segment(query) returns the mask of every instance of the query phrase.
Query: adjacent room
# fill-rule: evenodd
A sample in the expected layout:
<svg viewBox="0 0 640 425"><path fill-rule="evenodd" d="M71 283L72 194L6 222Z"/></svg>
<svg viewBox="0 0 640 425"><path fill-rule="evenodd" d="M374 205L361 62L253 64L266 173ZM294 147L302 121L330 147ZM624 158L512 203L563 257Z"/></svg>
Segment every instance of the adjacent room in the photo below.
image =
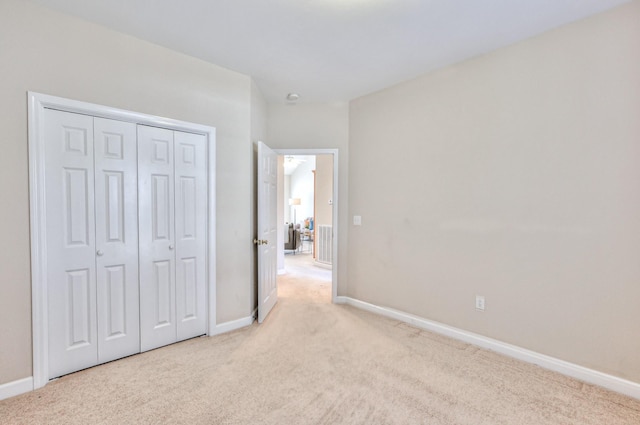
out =
<svg viewBox="0 0 640 425"><path fill-rule="evenodd" d="M167 1L1 0L0 5L0 126L3 130L0 223L5 242L0 251L0 424L172 423L517 424L640 424L640 0L429 1L359 0L197 2Z"/></svg>
<svg viewBox="0 0 640 425"><path fill-rule="evenodd" d="M285 271L288 263L310 264L310 270L320 267L328 270L332 270L333 222L333 159L331 155L285 155L281 161L284 168L284 178L281 186L284 196L284 212L285 236L284 249L285 255L284 259Z"/></svg>

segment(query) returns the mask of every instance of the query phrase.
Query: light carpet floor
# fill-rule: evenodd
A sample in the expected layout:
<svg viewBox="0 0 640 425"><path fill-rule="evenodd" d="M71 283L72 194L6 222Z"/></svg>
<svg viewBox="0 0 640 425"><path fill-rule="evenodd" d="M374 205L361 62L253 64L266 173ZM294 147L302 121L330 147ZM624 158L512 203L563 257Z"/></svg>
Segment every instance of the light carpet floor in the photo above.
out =
<svg viewBox="0 0 640 425"><path fill-rule="evenodd" d="M345 306L331 305L330 271L318 271L306 276L298 266L291 266L289 274L279 277L280 300L265 322L220 336L197 338L69 375L50 383L39 390L0 402L0 424L430 424L434 425L457 424L582 424L640 424L640 402L476 347L411 327L405 324Z"/></svg>

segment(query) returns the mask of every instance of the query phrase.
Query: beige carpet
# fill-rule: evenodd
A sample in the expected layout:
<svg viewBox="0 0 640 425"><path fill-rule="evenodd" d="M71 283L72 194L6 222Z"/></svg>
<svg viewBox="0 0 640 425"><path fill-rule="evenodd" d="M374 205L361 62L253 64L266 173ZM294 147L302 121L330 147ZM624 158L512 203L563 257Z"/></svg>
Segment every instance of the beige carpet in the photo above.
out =
<svg viewBox="0 0 640 425"><path fill-rule="evenodd" d="M265 323L213 338L198 338L66 376L37 391L0 402L0 424L434 424L608 424L640 424L640 402L503 356L348 307L330 304L330 283L327 272L316 272L313 279L304 279L300 268L291 267L292 272L279 278L280 300Z"/></svg>

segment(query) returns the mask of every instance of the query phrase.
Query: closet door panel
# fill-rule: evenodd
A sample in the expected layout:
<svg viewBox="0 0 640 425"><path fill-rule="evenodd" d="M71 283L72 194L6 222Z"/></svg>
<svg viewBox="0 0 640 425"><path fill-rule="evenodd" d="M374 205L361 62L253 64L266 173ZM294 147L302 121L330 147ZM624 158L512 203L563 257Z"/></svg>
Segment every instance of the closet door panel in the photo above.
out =
<svg viewBox="0 0 640 425"><path fill-rule="evenodd" d="M49 377L52 378L97 364L96 298L95 283L95 249L93 129L93 117L47 109L44 116L45 152L45 162L47 225L47 255L49 350Z"/></svg>
<svg viewBox="0 0 640 425"><path fill-rule="evenodd" d="M175 141L176 239L176 299L177 329L178 341L206 333L206 283L207 191L206 136L175 131L174 136Z"/></svg>
<svg viewBox="0 0 640 425"><path fill-rule="evenodd" d="M96 248L98 335L98 362L102 363L140 352L139 319L138 249L137 168L137 142L136 125L119 121L94 118L95 161Z"/></svg>
<svg viewBox="0 0 640 425"><path fill-rule="evenodd" d="M173 132L169 130L139 125L137 129L138 135L138 179L140 302L141 350L145 351L176 341L175 296L174 179L174 145Z"/></svg>

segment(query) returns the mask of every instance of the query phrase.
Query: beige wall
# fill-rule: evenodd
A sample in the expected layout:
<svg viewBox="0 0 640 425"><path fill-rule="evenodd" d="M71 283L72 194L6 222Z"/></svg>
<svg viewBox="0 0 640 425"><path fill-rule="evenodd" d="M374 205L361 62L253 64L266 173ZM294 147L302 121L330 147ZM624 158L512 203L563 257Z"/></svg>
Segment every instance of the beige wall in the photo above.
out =
<svg viewBox="0 0 640 425"><path fill-rule="evenodd" d="M316 182L315 195L316 200L315 211L315 215L316 225L332 225L332 215L333 205L328 202L333 200L333 157L330 155L316 155L316 167L315 178Z"/></svg>
<svg viewBox="0 0 640 425"><path fill-rule="evenodd" d="M559 29L518 44L353 101L350 106L349 215L362 214L363 226L349 228L349 296L408 312L640 383L640 25L640 2L636 1L604 14ZM476 293L486 296L486 310L483 314L473 308Z"/></svg>
<svg viewBox="0 0 640 425"><path fill-rule="evenodd" d="M251 78L19 0L0 1L0 127L3 131L0 186L5 201L0 208L0 229L5 241L0 247L0 384L31 376L31 322L26 91L33 91L209 125L217 127L218 323L249 316L255 304L255 256L251 242L255 229L254 141L265 140L272 148L338 148L340 152L340 253L339 294L393 307L612 374L640 382L639 308L640 197L640 118L640 1L542 36L346 104L266 105ZM482 314L473 309L474 294L486 295L488 309ZM350 227L350 216L363 215L363 227Z"/></svg>
<svg viewBox="0 0 640 425"><path fill-rule="evenodd" d="M334 148L339 149L339 208L338 215L339 231L338 240L339 252L338 283L338 295L346 295L347 285L347 240L348 174L349 114L349 106L345 103L317 104L302 104L295 105L273 104L268 105L267 132L270 146L275 149L293 149Z"/></svg>
<svg viewBox="0 0 640 425"><path fill-rule="evenodd" d="M316 155L315 186L315 221L314 225L316 229L321 225L333 225L333 155ZM316 256L314 258L318 259L318 243L319 243L317 230L314 240L314 252Z"/></svg>
<svg viewBox="0 0 640 425"><path fill-rule="evenodd" d="M251 164L250 115L251 82L248 77L88 23L44 9L21 0L3 0L0 4L0 125L2 131L2 154L0 158L0 190L3 200L0 210L0 233L3 237L0 255L0 384L31 376L31 323L28 166L27 145L27 90L213 126L217 128L217 241L218 323L249 316L254 302L252 269L246 266L252 262L251 229Z"/></svg>

